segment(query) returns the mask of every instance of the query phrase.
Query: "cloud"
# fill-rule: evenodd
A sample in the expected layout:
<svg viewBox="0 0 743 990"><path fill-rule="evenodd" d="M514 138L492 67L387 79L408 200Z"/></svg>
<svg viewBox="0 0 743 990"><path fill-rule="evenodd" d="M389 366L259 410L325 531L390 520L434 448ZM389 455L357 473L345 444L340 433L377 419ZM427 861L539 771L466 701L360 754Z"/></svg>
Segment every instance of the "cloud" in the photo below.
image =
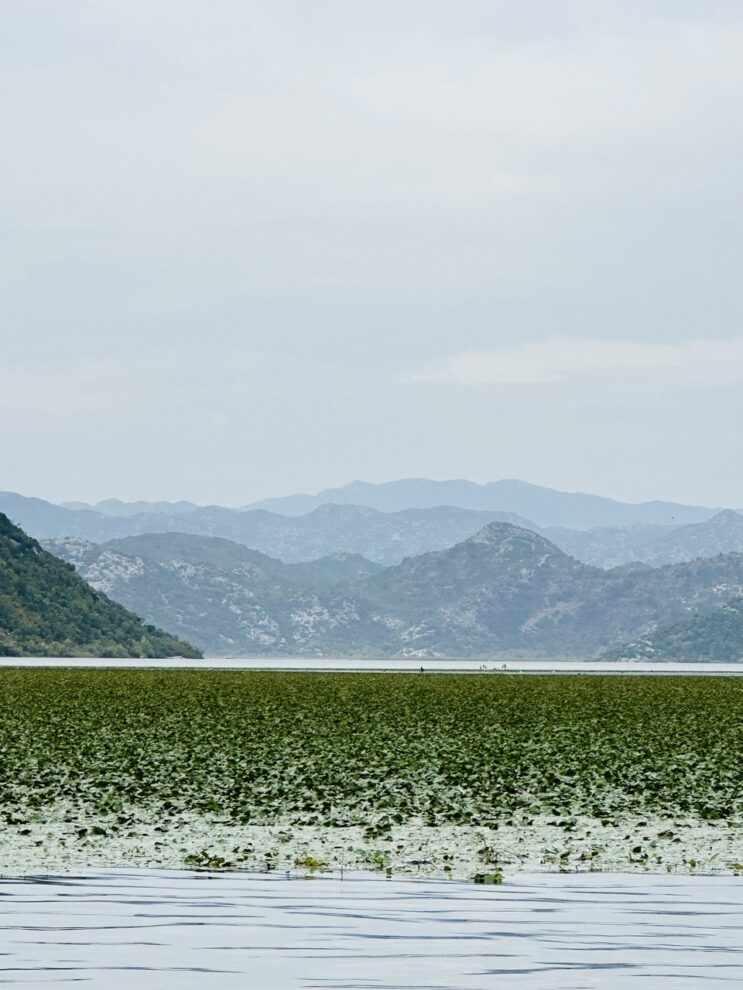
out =
<svg viewBox="0 0 743 990"><path fill-rule="evenodd" d="M495 384L514 385L544 384L598 372L670 372L683 378L684 382L706 382L717 379L728 381L743 378L743 341L725 340L692 340L671 344L626 340L585 339L565 337L553 337L545 339L485 350L464 350L436 360L414 372L408 379L414 381L448 381L463 385Z"/></svg>

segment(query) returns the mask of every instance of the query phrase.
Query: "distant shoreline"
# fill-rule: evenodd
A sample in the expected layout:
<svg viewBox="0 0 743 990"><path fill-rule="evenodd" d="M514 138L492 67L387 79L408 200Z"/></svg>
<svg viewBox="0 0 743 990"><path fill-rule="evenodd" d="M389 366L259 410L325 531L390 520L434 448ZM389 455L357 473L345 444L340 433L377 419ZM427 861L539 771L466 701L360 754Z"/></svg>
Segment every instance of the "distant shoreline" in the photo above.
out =
<svg viewBox="0 0 743 990"><path fill-rule="evenodd" d="M45 657L0 657L0 668L71 668L237 670L320 672L404 672L490 674L528 673L537 674L571 674L719 676L743 676L743 661L721 662L675 661L653 663L648 661L544 660L396 658L363 659L286 657L268 658L245 658L209 657L202 660L179 658L160 659Z"/></svg>

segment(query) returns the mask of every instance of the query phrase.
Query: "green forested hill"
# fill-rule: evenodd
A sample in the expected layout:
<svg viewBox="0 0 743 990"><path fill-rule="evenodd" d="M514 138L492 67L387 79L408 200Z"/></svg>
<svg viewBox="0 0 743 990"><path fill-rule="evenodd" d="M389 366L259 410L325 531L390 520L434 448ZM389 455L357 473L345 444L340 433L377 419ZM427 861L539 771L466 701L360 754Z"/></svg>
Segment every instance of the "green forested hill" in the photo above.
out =
<svg viewBox="0 0 743 990"><path fill-rule="evenodd" d="M187 643L142 622L139 618L88 585L71 566L41 548L38 542L13 525L4 514L0 513L0 655L17 656L200 657L201 653Z"/></svg>

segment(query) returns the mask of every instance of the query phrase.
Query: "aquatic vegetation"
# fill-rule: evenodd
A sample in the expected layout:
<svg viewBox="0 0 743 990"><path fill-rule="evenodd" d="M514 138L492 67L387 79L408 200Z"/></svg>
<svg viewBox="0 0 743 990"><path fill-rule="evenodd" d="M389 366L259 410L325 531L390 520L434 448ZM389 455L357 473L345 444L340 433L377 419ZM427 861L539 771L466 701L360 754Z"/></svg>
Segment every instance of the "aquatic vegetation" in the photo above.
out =
<svg viewBox="0 0 743 990"><path fill-rule="evenodd" d="M327 862L321 858L305 853L294 858L294 865L299 868L304 869L312 873L320 870L327 866Z"/></svg>
<svg viewBox="0 0 743 990"><path fill-rule="evenodd" d="M212 854L205 850L186 855L183 860L184 865L212 871L229 868L232 864L222 856Z"/></svg>
<svg viewBox="0 0 743 990"><path fill-rule="evenodd" d="M374 870L387 871L391 869L391 857L388 851L376 849L358 849L358 860Z"/></svg>
<svg viewBox="0 0 743 990"><path fill-rule="evenodd" d="M105 829L108 836L130 833L138 809L145 808L164 832L194 814L237 824L362 826L370 841L384 839L400 824L480 826L493 829L540 815L552 816L568 835L577 814L612 823L625 815L694 816L714 823L743 814L743 681L736 678L484 676L169 670L4 669L0 673L0 813L6 822L21 827L52 805L64 805L70 823ZM633 842L632 858L647 854Z"/></svg>
<svg viewBox="0 0 743 990"><path fill-rule="evenodd" d="M486 873L478 873L474 875L473 882L477 884L498 885L502 884L503 880L503 875L500 869Z"/></svg>

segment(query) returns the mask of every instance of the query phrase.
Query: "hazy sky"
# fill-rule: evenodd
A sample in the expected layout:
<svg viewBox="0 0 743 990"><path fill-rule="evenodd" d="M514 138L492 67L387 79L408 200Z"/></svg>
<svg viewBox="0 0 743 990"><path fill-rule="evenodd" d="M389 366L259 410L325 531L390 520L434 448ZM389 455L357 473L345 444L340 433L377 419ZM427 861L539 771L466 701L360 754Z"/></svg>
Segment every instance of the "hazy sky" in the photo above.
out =
<svg viewBox="0 0 743 990"><path fill-rule="evenodd" d="M173 498L238 505L266 495L414 475L490 480L509 477L636 500L653 497L736 505L743 503L743 4L736 0L98 0L0 0L0 331L1 487L54 499Z"/></svg>

